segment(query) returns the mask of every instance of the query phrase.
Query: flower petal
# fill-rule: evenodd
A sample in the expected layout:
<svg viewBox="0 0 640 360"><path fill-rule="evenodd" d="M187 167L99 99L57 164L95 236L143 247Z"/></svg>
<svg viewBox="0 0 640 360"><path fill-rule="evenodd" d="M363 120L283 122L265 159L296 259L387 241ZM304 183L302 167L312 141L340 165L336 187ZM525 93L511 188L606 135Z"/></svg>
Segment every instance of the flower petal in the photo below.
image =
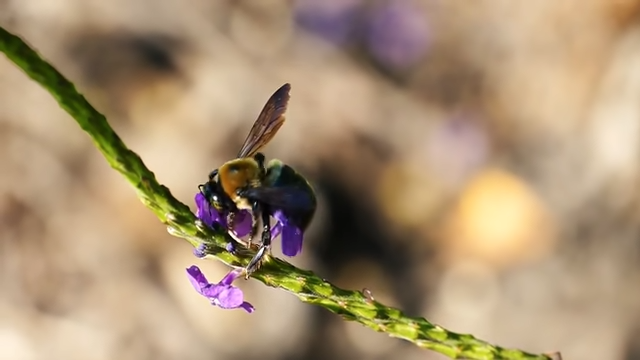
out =
<svg viewBox="0 0 640 360"><path fill-rule="evenodd" d="M255 309L252 304L249 303L245 301L240 305L240 308L242 308L249 313L255 312L254 311Z"/></svg>
<svg viewBox="0 0 640 360"><path fill-rule="evenodd" d="M252 222L252 217L250 213L245 210L241 210L235 217L233 230L238 237L243 237L247 235L251 232Z"/></svg>
<svg viewBox="0 0 640 360"><path fill-rule="evenodd" d="M283 210L275 210L272 215L277 221L285 225L288 224L288 219L282 211Z"/></svg>
<svg viewBox="0 0 640 360"><path fill-rule="evenodd" d="M242 274L242 269L237 269L230 271L218 284L210 284L197 266L193 265L187 271L190 280L196 291L208 299L211 303L224 309L232 309L241 308L250 313L254 311L253 306L249 303L244 301L244 296L242 290L232 285L232 282Z"/></svg>
<svg viewBox="0 0 640 360"><path fill-rule="evenodd" d="M282 224L282 223L278 221L271 229L271 238L274 239L281 234L283 225Z"/></svg>
<svg viewBox="0 0 640 360"><path fill-rule="evenodd" d="M203 289L210 284L208 282L204 275L197 266L194 265L186 269L188 276L189 280L196 291L202 295L204 295Z"/></svg>
<svg viewBox="0 0 640 360"><path fill-rule="evenodd" d="M225 247L225 249L229 252L233 254L236 252L236 244L235 246L234 242L228 242Z"/></svg>
<svg viewBox="0 0 640 360"><path fill-rule="evenodd" d="M202 243L193 249L193 253L196 257L200 258L204 258L202 257L206 256L206 245L203 243Z"/></svg>
<svg viewBox="0 0 640 360"><path fill-rule="evenodd" d="M303 236L303 232L298 227L291 225L283 225L282 234L282 251L284 255L292 257L297 255L301 252L302 248Z"/></svg>
<svg viewBox="0 0 640 360"><path fill-rule="evenodd" d="M196 216L207 226L212 227L214 222L226 226L226 218L222 216L215 208L213 208L209 202L202 193L196 193L195 199L197 210Z"/></svg>
<svg viewBox="0 0 640 360"><path fill-rule="evenodd" d="M234 280L241 276L242 272L242 269L236 269L232 270L221 280L219 284L221 285L230 286Z"/></svg>
<svg viewBox="0 0 640 360"><path fill-rule="evenodd" d="M274 238L282 232L282 251L285 256L295 256L300 253L302 249L303 235L302 230L290 223L289 220L281 210L275 210L272 216L277 220L277 224L272 229L272 238Z"/></svg>
<svg viewBox="0 0 640 360"><path fill-rule="evenodd" d="M201 294L213 302L214 301L218 298L223 291L225 291L228 286L224 285L216 284L208 284L207 286L203 287Z"/></svg>
<svg viewBox="0 0 640 360"><path fill-rule="evenodd" d="M225 309L231 309L240 307L243 302L244 302L243 297L243 292L237 287L230 286L222 289L217 297L217 305Z"/></svg>

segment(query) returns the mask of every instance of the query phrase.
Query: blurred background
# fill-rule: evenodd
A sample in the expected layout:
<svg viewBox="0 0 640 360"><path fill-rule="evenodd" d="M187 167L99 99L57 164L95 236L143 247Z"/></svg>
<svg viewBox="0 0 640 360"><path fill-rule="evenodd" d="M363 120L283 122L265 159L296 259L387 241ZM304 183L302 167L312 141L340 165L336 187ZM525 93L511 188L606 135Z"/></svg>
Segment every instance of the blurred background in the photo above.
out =
<svg viewBox="0 0 640 360"><path fill-rule="evenodd" d="M194 209L193 197L210 170L232 157L270 94L287 81L293 84L287 122L265 152L298 168L316 187L321 205L305 240L303 254L290 260L348 289L369 289L376 299L461 333L469 333L500 345L535 352L561 351L566 360L639 360L640 351L640 0L497 1L379 0L214 1L144 0L0 0L0 25L20 35L70 78L172 192ZM379 334L253 281L237 282L257 309L254 314L216 309L190 287L184 268L197 263L212 281L220 279L227 269L217 262L195 259L188 244L167 234L165 227L142 205L124 179L107 165L87 136L44 90L0 55L0 360L52 359L208 359L445 359L440 355Z"/></svg>

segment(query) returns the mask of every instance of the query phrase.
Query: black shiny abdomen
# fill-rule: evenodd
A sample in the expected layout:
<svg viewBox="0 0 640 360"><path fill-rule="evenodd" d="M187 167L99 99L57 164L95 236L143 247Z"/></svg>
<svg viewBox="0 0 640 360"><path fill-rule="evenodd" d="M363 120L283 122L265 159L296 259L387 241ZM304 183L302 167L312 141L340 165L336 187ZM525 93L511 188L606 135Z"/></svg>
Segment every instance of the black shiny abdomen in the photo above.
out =
<svg viewBox="0 0 640 360"><path fill-rule="evenodd" d="M306 179L291 167L277 160L272 160L267 167L266 185L276 187L294 187L300 190L298 196L306 196L306 198L300 200L301 203L308 204L304 209L272 209L272 213L276 210L281 210L287 218L304 231L308 227L314 216L317 204L314 190Z"/></svg>

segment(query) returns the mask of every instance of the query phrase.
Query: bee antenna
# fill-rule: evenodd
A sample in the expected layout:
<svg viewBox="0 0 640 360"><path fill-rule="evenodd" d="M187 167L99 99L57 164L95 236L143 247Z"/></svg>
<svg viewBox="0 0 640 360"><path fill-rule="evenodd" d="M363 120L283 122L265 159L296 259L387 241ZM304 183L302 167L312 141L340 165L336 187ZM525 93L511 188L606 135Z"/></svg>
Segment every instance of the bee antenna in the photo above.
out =
<svg viewBox="0 0 640 360"><path fill-rule="evenodd" d="M198 188L201 194L202 193L204 196L204 190L205 184L202 184L198 185Z"/></svg>

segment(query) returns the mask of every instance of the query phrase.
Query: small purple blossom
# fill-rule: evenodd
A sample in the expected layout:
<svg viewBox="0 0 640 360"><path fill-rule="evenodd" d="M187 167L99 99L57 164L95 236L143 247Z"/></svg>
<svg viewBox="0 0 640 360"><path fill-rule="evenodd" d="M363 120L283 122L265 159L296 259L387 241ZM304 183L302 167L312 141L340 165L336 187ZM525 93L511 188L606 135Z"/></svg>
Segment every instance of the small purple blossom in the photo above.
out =
<svg viewBox="0 0 640 360"><path fill-rule="evenodd" d="M412 65L419 61L426 53L430 44L430 25L428 21L415 6L412 2L403 0L387 0L375 6L370 16L367 40L369 48L375 58L386 66L401 69Z"/></svg>
<svg viewBox="0 0 640 360"><path fill-rule="evenodd" d="M231 253L235 253L236 252L236 248L234 243L233 242L229 242L225 247L226 250Z"/></svg>
<svg viewBox="0 0 640 360"><path fill-rule="evenodd" d="M198 192L195 197L195 201L197 209L196 216L206 225L210 227L215 226L212 224L216 223L225 228L228 228L226 214L222 214L212 206L202 193ZM236 236L241 237L248 235L251 230L252 221L250 213L246 210L242 210L235 216L233 232L234 232Z"/></svg>
<svg viewBox="0 0 640 360"><path fill-rule="evenodd" d="M473 114L456 114L456 115L440 123L429 136L426 145L428 160L433 169L450 183L459 185L464 181L486 162L490 149L490 144L488 134L481 121L475 119Z"/></svg>
<svg viewBox="0 0 640 360"><path fill-rule="evenodd" d="M336 45L344 45L353 37L358 24L358 19L362 6L362 0L325 0L321 1L313 0L297 0L294 8L295 18L299 26L316 35Z"/></svg>
<svg viewBox="0 0 640 360"><path fill-rule="evenodd" d="M297 255L302 251L303 231L298 227L292 224L282 211L276 210L272 216L278 221L271 230L272 234L272 238L274 238L281 234L282 236L282 251L284 255L292 257Z"/></svg>
<svg viewBox="0 0 640 360"><path fill-rule="evenodd" d="M194 265L186 269L189 280L198 293L205 297L214 305L224 309L234 309L241 308L250 313L254 312L254 307L249 303L244 300L243 292L238 288L232 285L234 280L241 276L242 271L237 269L229 272L219 283L215 284L209 283L205 276L197 266Z"/></svg>
<svg viewBox="0 0 640 360"><path fill-rule="evenodd" d="M201 258L205 257L206 255L206 246L204 243L200 243L195 249L194 247L193 253L196 257Z"/></svg>
<svg viewBox="0 0 640 360"><path fill-rule="evenodd" d="M291 257L295 256L301 253L303 240L303 231L292 223L281 210L277 210L271 215L276 219L276 223L271 229L271 238L274 239L282 234L282 251L284 255ZM215 222L226 228L226 216L217 211L206 199L203 194L197 192L195 199L197 210L197 217L205 224L212 227ZM236 215L235 220L234 232L238 237L242 237L250 233L252 220L251 215L248 211L242 211ZM206 249L202 246L194 250L194 254L199 257L203 257ZM235 248L232 243L226 247L228 251L233 252Z"/></svg>

